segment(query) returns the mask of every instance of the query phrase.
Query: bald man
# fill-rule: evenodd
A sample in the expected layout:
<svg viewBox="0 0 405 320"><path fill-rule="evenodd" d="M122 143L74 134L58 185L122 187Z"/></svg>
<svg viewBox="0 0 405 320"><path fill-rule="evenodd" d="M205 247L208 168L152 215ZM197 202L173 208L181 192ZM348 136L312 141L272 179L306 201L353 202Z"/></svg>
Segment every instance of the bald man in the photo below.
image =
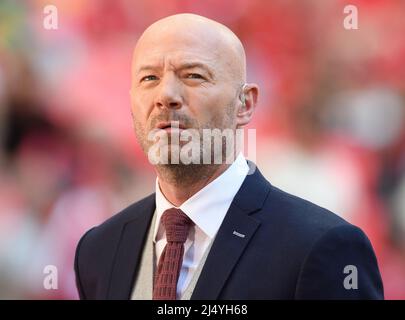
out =
<svg viewBox="0 0 405 320"><path fill-rule="evenodd" d="M375 255L368 239L362 231L334 214L309 202L281 191L267 181L253 163L244 158L236 138L214 145L215 133L208 142L203 139L204 131L235 134L250 122L257 102L259 88L255 83L246 83L246 65L244 48L237 36L225 26L201 16L190 14L179 14L159 20L146 29L138 41L133 54L131 98L132 114L136 137L153 165L157 176L155 193L135 203L85 234L77 246L75 261L76 282L81 299L155 299L159 300L190 299L383 299L383 287Z"/></svg>

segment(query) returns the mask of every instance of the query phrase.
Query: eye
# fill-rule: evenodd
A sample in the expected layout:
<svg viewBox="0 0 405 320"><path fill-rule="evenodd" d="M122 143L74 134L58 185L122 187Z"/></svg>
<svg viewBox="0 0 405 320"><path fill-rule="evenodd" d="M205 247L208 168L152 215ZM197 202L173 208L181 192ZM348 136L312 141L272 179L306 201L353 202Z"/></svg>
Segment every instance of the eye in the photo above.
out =
<svg viewBox="0 0 405 320"><path fill-rule="evenodd" d="M150 81L159 79L155 76L153 75L148 75L144 77L141 79L141 82L146 81Z"/></svg>
<svg viewBox="0 0 405 320"><path fill-rule="evenodd" d="M201 75L196 73L190 73L186 75L186 78L193 79L203 79L205 78Z"/></svg>

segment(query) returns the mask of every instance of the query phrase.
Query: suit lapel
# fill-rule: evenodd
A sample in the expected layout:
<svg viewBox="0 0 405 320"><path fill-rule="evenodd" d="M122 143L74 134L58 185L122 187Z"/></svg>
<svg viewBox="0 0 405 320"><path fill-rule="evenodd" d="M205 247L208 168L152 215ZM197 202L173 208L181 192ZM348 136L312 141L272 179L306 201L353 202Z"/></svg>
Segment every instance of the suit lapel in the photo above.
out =
<svg viewBox="0 0 405 320"><path fill-rule="evenodd" d="M155 196L154 194L147 198L145 204L141 207L137 208L136 217L124 224L121 234L121 238L117 249L110 281L110 286L108 292L108 299L129 299L130 297L134 282L136 273L139 268L140 261L149 226L150 226L155 208Z"/></svg>
<svg viewBox="0 0 405 320"><path fill-rule="evenodd" d="M242 185L235 197L215 238L212 246L191 298L192 300L217 299L225 283L260 224L260 221L250 216L253 212L261 209L270 189L270 185L257 169L252 175L248 175Z"/></svg>

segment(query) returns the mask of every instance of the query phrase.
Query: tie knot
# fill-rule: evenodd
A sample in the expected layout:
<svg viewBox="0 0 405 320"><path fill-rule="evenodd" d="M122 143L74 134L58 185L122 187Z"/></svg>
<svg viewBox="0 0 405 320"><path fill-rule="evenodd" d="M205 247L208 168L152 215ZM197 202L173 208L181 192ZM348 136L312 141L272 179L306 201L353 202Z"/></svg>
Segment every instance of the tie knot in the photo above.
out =
<svg viewBox="0 0 405 320"><path fill-rule="evenodd" d="M165 228L166 232L166 237L168 242L179 242L183 243L186 241L189 231L189 229L193 224L192 220L182 211L179 209L172 208L165 211L162 216L162 223Z"/></svg>

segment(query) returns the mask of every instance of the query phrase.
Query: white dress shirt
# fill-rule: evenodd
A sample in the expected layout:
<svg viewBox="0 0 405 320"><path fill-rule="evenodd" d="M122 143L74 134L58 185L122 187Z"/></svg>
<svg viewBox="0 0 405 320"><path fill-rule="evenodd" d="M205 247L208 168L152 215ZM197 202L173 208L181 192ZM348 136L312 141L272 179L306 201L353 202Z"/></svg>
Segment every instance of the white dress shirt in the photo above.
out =
<svg viewBox="0 0 405 320"><path fill-rule="evenodd" d="M156 179L156 222L153 236L154 242L156 262L155 268L157 268L157 264L167 242L164 227L160 223L161 216L165 210L175 207L180 209L196 224L190 230L188 237L185 243L183 262L180 272L177 288L177 298L181 297L191 280L206 250L215 236L236 194L240 188L249 170L246 160L242 154L239 154L235 161L218 177L203 188L186 201L180 207L176 207L167 200L160 189L158 179Z"/></svg>

